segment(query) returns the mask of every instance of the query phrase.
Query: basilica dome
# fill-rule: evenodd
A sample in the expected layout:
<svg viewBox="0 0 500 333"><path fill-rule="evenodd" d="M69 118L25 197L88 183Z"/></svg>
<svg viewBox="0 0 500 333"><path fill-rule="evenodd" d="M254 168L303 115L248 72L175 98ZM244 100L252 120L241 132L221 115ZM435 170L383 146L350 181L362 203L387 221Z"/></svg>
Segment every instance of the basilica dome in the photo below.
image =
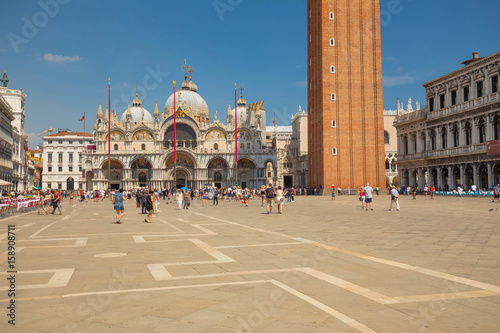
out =
<svg viewBox="0 0 500 333"><path fill-rule="evenodd" d="M125 123L127 119L127 115L130 111L131 119L132 123L138 123L140 122L151 123L153 122L153 118L149 112L144 108L142 106L142 102L138 99L138 95L136 92L136 97L133 102L132 107L129 106L126 111L122 114L121 119L122 122Z"/></svg>
<svg viewBox="0 0 500 333"><path fill-rule="evenodd" d="M191 80L188 82L186 77L182 85L182 89L175 92L175 97L177 110L180 106L187 114L187 115L193 118L198 114L202 117L208 118L209 110L208 106L204 99L197 93L197 87ZM170 115L170 110L173 110L174 104L174 93L167 100L165 106L165 112Z"/></svg>

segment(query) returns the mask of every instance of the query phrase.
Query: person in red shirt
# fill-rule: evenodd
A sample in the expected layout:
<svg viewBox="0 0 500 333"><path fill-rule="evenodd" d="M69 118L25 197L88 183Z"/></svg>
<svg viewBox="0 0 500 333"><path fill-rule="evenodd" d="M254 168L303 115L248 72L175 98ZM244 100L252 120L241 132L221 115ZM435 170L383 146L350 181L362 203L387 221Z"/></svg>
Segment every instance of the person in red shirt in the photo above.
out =
<svg viewBox="0 0 500 333"><path fill-rule="evenodd" d="M56 208L58 209L60 214L58 215L62 215L61 204L61 195L60 191L58 191L55 193L55 197L53 205L53 210L51 214L54 215Z"/></svg>

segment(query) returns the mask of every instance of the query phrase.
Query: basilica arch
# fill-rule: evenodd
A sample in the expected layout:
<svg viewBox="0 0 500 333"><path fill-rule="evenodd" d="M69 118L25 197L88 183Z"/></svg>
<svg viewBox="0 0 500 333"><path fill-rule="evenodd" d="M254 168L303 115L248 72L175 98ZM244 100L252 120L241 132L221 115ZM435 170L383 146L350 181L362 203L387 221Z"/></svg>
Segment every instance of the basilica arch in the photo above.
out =
<svg viewBox="0 0 500 333"><path fill-rule="evenodd" d="M136 158L131 162L130 167L132 171L132 176L134 187L150 187L150 181L152 178L152 163L146 158Z"/></svg>
<svg viewBox="0 0 500 333"><path fill-rule="evenodd" d="M208 170L208 177L209 181L211 180L212 185L219 188L224 187L229 187L229 175L228 164L226 160L220 157L215 157L210 160L207 166Z"/></svg>
<svg viewBox="0 0 500 333"><path fill-rule="evenodd" d="M106 160L102 165L101 169L103 175L106 180L110 179L111 189L118 189L123 188L123 183L124 168L123 164L119 161L114 159L111 159L110 168L110 174L108 178L108 163Z"/></svg>
<svg viewBox="0 0 500 333"><path fill-rule="evenodd" d="M185 151L178 151L176 155L176 164L175 166L177 178L178 181L174 185L174 154L172 153L167 156L164 163L164 167L166 170L166 180L164 186L169 187L181 187L186 186L192 188L196 187L196 159L189 152ZM182 179L182 181L178 180Z"/></svg>

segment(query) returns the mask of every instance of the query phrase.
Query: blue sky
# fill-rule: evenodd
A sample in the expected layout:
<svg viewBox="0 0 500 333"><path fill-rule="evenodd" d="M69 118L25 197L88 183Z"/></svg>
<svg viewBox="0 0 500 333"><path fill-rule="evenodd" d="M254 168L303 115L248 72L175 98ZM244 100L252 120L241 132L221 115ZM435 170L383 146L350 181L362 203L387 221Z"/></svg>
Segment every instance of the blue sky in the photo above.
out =
<svg viewBox="0 0 500 333"><path fill-rule="evenodd" d="M183 82L181 67L185 58L194 70L193 81L198 85L199 93L208 103L211 115L216 108L220 118L225 119L228 102L234 103L234 82L244 86L245 99L249 102L264 100L269 125L275 112L278 125L289 125L291 116L300 106L307 108L307 77L306 0L228 0L152 1L112 0L106 1L78 0L6 1L0 13L0 69L6 69L10 79L9 88L23 88L27 95L25 131L29 134L31 148L39 141L34 135L50 127L82 130L81 116L86 113L86 130L92 129L99 102L107 106L107 78L111 76L113 108L120 114L125 111L127 102L135 97L135 82L141 85L140 96L144 107L152 113L156 99L161 111L172 90L172 80ZM398 96L405 104L409 97L424 104L425 96L422 83L461 67L460 62L470 58L473 51L478 51L482 57L499 51L500 39L498 16L500 0L480 0L473 2L466 0L381 0L382 20L382 44L385 109L394 109Z"/></svg>

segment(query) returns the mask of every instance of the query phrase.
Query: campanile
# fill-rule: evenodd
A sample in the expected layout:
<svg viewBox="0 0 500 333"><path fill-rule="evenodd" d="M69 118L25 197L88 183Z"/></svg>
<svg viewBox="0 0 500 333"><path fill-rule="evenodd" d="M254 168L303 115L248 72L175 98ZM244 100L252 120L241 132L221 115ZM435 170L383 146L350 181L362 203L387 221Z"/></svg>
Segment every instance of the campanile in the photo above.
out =
<svg viewBox="0 0 500 333"><path fill-rule="evenodd" d="M384 140L380 18L380 0L308 0L307 6L308 26L308 162L308 181L310 185L317 186L321 185L327 190L333 184L344 189L358 187L369 182L372 187L378 186L385 187Z"/></svg>

